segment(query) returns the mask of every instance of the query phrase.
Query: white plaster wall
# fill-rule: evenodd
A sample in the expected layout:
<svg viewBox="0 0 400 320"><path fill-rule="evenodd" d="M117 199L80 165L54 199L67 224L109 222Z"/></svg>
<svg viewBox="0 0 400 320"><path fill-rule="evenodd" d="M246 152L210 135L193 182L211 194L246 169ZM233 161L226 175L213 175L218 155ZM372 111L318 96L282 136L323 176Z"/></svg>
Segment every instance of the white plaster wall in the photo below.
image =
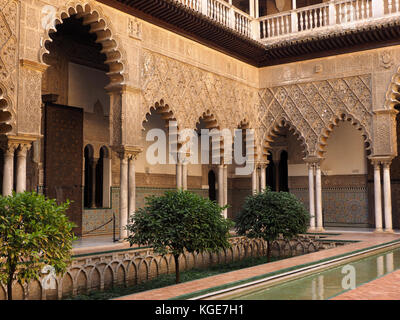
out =
<svg viewBox="0 0 400 320"><path fill-rule="evenodd" d="M334 129L327 141L327 146L325 155L325 159L322 163L321 168L327 175L339 175L362 174L367 174L367 166L366 153L362 136L361 131L357 130L347 121L340 121L338 126L334 128Z"/></svg>
<svg viewBox="0 0 400 320"><path fill-rule="evenodd" d="M104 71L102 71L73 63L69 63L68 68L69 75L68 80L68 105L83 108L87 112L92 113L94 105L98 100L102 104L105 115L109 115L109 97L103 88L108 84L109 80Z"/></svg>

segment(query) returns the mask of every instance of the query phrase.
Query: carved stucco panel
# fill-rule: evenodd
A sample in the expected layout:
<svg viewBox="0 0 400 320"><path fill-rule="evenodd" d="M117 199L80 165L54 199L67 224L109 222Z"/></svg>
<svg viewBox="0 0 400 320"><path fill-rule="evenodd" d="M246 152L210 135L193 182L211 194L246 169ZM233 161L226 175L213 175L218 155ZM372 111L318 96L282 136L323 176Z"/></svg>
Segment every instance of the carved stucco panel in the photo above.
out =
<svg viewBox="0 0 400 320"><path fill-rule="evenodd" d="M140 113L142 122L150 108L157 102L163 100L172 110L180 128L194 128L202 115L208 110L215 116L221 128L236 128L242 120L247 119L251 124L253 128L257 128L257 117L258 103L257 90L238 82L158 54L143 49L141 60L141 80L143 99L142 109Z"/></svg>
<svg viewBox="0 0 400 320"><path fill-rule="evenodd" d="M33 134L40 135L41 115L41 86L42 72L34 70L24 67L20 67L20 89L23 93L21 96L21 102L18 107L18 133Z"/></svg>
<svg viewBox="0 0 400 320"><path fill-rule="evenodd" d="M15 131L16 115L17 87L18 49L17 27L18 15L18 2L11 0L2 0L0 3L0 83L2 88L3 94L8 97L8 104L6 109L11 113L12 118L9 122Z"/></svg>
<svg viewBox="0 0 400 320"><path fill-rule="evenodd" d="M273 130L282 119L291 124L298 132L305 145L307 155L315 156L321 152L321 138L331 131L330 127L343 113L354 119L365 132L368 140L372 138L372 113L371 74L365 75L303 83L294 84L278 87L267 88L259 91L259 95L261 103L259 116L261 120L264 139L268 140ZM268 141L265 146L268 148Z"/></svg>
<svg viewBox="0 0 400 320"><path fill-rule="evenodd" d="M397 126L396 117L396 112L392 110L383 110L377 111L374 115L374 138L373 145L374 155L381 156L397 156L397 137L396 124Z"/></svg>

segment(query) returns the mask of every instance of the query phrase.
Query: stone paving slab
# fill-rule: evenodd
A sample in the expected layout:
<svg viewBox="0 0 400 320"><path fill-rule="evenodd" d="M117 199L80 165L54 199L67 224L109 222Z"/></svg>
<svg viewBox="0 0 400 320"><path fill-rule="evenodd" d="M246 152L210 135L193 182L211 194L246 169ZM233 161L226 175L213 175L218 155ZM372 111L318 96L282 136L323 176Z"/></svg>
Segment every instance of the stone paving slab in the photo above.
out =
<svg viewBox="0 0 400 320"><path fill-rule="evenodd" d="M389 274L360 286L355 289L348 291L333 298L330 300L400 300L400 269Z"/></svg>
<svg viewBox="0 0 400 320"><path fill-rule="evenodd" d="M300 256L298 256L270 263L248 268L238 270L218 275L166 287L129 295L117 298L116 300L165 300L195 292L200 290L204 290L238 281L247 279L294 266L310 263L324 259L347 253L392 241L400 238L400 235L394 234L372 233L345 233L335 236L329 236L329 239L344 240L357 240L357 243L353 243L338 247L324 250Z"/></svg>

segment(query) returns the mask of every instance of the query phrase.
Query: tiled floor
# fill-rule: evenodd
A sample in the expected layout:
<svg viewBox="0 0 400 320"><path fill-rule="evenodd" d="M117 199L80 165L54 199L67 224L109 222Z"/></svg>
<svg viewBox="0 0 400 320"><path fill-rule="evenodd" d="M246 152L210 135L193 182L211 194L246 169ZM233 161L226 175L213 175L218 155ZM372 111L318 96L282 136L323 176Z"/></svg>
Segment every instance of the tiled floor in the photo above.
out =
<svg viewBox="0 0 400 320"><path fill-rule="evenodd" d="M202 290L246 279L265 274L282 269L294 266L312 262L350 252L391 241L396 239L400 239L400 235L394 234L356 233L346 232L336 236L328 236L332 239L351 240L357 240L361 242L353 243L339 247L325 250L305 255L274 262L249 268L243 269L206 278L180 284L117 298L121 300L164 300Z"/></svg>
<svg viewBox="0 0 400 320"><path fill-rule="evenodd" d="M382 277L365 284L355 289L342 294L332 299L333 300L400 300L400 270L398 270Z"/></svg>

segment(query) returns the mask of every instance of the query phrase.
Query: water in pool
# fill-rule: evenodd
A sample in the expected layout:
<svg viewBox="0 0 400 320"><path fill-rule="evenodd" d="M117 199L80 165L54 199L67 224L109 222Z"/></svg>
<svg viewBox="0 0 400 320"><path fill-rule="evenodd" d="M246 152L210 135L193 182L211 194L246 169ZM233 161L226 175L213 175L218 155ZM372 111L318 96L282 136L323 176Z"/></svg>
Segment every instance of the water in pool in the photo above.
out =
<svg viewBox="0 0 400 320"><path fill-rule="evenodd" d="M400 248L365 258L343 265L314 274L295 280L290 281L274 286L267 288L258 288L256 291L229 298L235 300L325 300L333 297L348 290L349 286L352 284L349 275L355 273L355 282L357 287L400 268Z"/></svg>

